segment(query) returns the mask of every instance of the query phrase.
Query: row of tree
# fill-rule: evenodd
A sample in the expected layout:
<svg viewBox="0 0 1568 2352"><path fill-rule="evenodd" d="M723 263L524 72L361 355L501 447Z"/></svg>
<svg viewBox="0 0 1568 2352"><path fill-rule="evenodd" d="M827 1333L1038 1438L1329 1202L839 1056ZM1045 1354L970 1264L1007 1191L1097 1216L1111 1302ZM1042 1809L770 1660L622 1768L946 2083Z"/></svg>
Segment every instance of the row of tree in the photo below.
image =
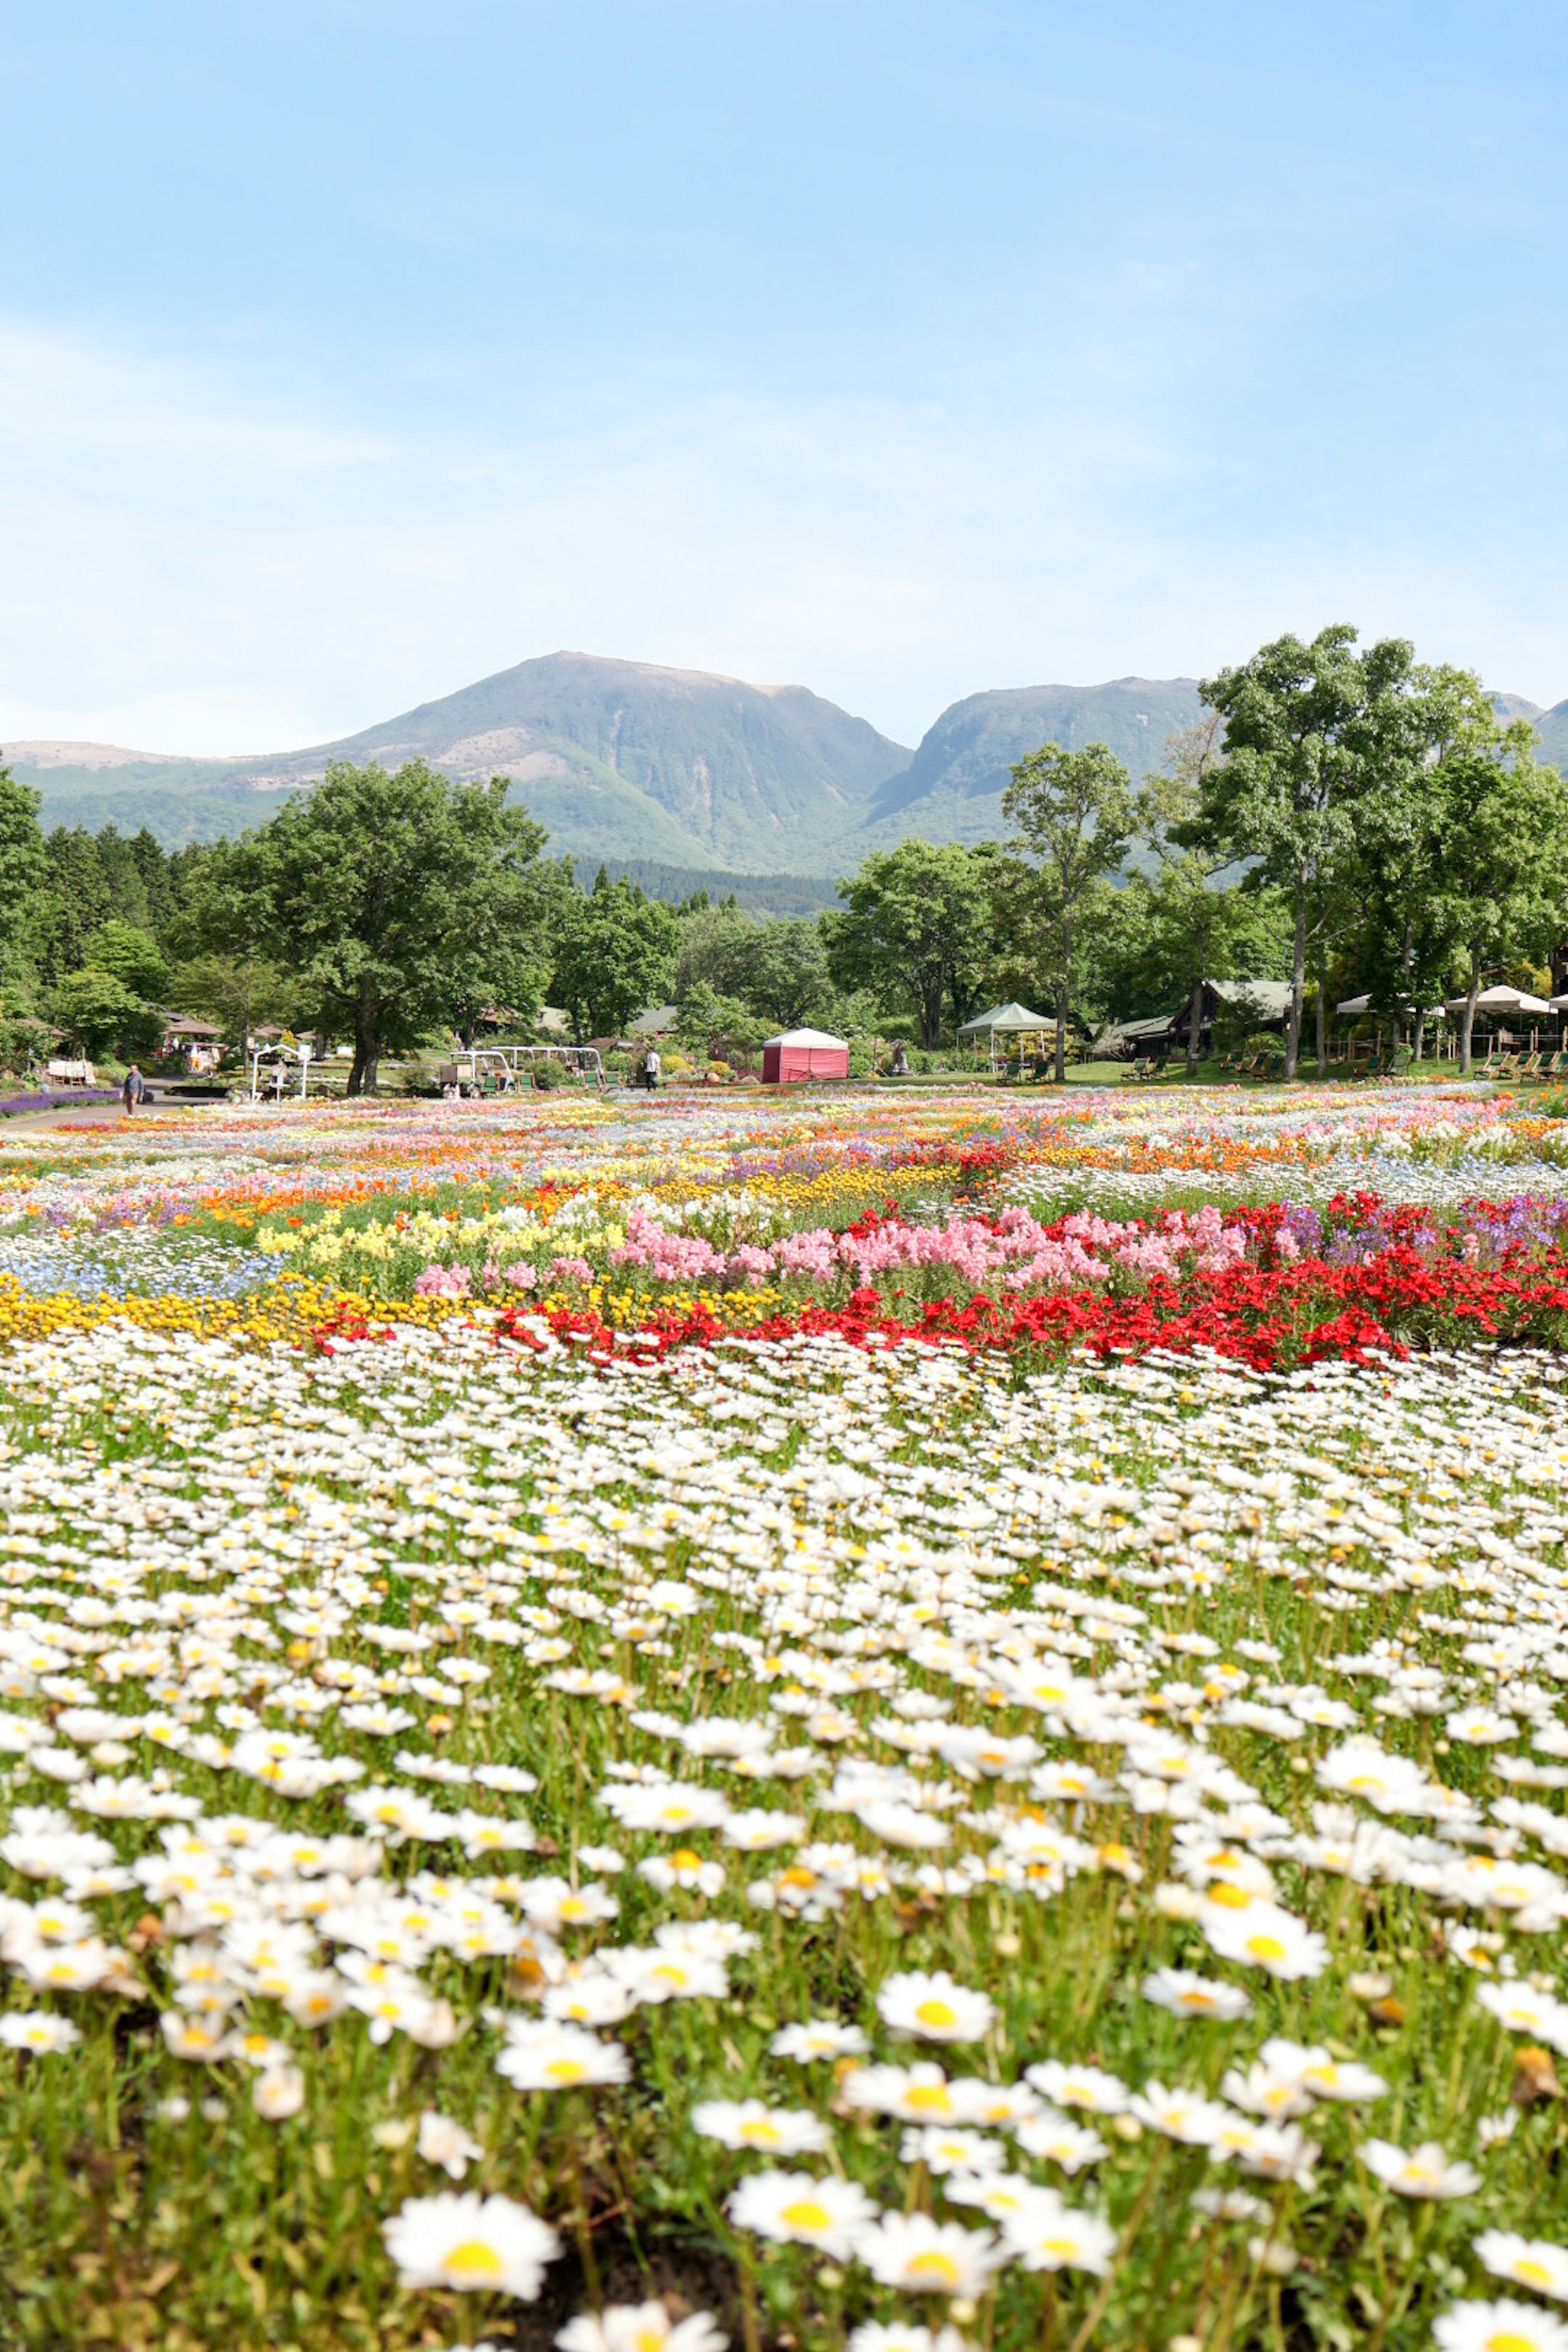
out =
<svg viewBox="0 0 1568 2352"><path fill-rule="evenodd" d="M1477 1000L1489 976L1521 969L1533 980L1568 932L1568 785L1537 757L1528 720L1500 720L1473 672L1417 663L1408 641L1389 639L1361 650L1355 630L1341 624L1307 641L1287 635L1199 685L1205 716L1167 744L1163 768L1138 787L1102 743L1069 750L1047 743L1015 765L1003 803L1016 837L968 851L910 844L867 861L847 886L847 911L823 919L837 969L900 974L928 1038L937 1035L945 998L956 1021L987 992L1051 994L1059 1076L1069 1023L1189 996L1188 1055L1196 1055L1204 979L1289 978L1285 1072L1296 1076L1310 983L1319 1067L1325 1066L1327 1011L1342 987L1410 1024L1418 1055L1430 1003L1461 995L1460 1062L1469 1067Z"/></svg>
<svg viewBox="0 0 1568 2352"><path fill-rule="evenodd" d="M1201 685L1204 718L1167 743L1161 769L1137 784L1104 746L1042 746L1016 765L1004 803L1013 837L969 845L908 841L864 858L829 914L758 919L701 892L674 907L602 870L585 891L501 778L458 785L416 761L395 772L334 763L321 784L242 839L164 852L152 835L38 829L36 796L0 768L0 1053L14 1064L37 1036L59 1032L88 1051L152 1052L170 1010L210 1017L237 1044L259 1022L324 1027L353 1045L350 1091L374 1091L382 1055L475 1030L494 1013L526 1030L545 1001L564 1008L579 1038L616 1036L642 1006L674 1000L680 1036L700 1053L808 1021L858 1034L908 1019L929 1047L990 1001L1051 1002L1059 1074L1072 1030L1192 999L1188 1054L1196 1056L1204 980L1289 978L1286 1072L1296 1074L1310 995L1323 1064L1326 1009L1337 992L1368 992L1391 1013L1409 1009L1417 1051L1427 1003L1463 992L1462 1057L1468 1067L1476 998L1491 972L1535 970L1568 930L1568 787L1536 759L1529 724L1500 722L1472 673L1418 664L1405 640L1361 646L1343 625L1305 642L1288 635Z"/></svg>

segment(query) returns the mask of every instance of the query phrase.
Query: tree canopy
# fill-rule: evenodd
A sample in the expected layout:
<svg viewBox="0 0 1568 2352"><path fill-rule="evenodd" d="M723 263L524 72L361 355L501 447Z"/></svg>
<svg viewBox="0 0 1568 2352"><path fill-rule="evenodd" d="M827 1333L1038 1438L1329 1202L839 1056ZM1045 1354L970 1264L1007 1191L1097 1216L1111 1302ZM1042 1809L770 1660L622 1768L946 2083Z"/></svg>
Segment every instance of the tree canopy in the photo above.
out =
<svg viewBox="0 0 1568 2352"><path fill-rule="evenodd" d="M554 997L570 1016L577 1038L618 1036L637 1012L665 1001L674 983L679 936L675 910L623 879L612 881L602 866L590 891L567 898L560 907L552 982Z"/></svg>
<svg viewBox="0 0 1568 2352"><path fill-rule="evenodd" d="M987 877L973 853L959 845L939 845L910 838L892 849L871 853L839 887L848 907L822 918L830 969L837 984L905 995L917 1018L922 1044L933 1046L941 1037L944 996L959 988L984 934L988 907Z"/></svg>
<svg viewBox="0 0 1568 2352"><path fill-rule="evenodd" d="M535 1006L548 961L540 855L545 832L522 808L508 806L506 778L482 785L455 783L418 760L395 772L334 761L314 792L289 803L228 861L223 888L243 933L298 980L321 1011L353 1037L349 1093L375 1092L382 1053L414 1045L434 1025L452 1023L477 997Z"/></svg>
<svg viewBox="0 0 1568 2352"><path fill-rule="evenodd" d="M1011 781L1004 797L1004 814L1019 829L1019 846L1033 865L1034 913L1044 959L1044 973L1053 986L1056 1001L1055 1073L1058 1082L1065 1077L1067 1032L1079 954L1080 927L1109 877L1121 866L1137 811L1131 778L1103 742L1071 751L1048 741L1011 767Z"/></svg>

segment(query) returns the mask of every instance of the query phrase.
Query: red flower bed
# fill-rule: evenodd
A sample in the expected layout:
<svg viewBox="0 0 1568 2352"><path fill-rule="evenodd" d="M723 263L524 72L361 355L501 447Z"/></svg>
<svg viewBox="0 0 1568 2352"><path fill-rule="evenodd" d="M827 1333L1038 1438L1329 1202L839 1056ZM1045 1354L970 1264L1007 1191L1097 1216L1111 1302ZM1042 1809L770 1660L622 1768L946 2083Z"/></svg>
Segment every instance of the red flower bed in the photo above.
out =
<svg viewBox="0 0 1568 2352"><path fill-rule="evenodd" d="M745 1325L745 1337L760 1339L832 1334L861 1348L883 1348L912 1340L1057 1355L1079 1346L1097 1355L1141 1355L1154 1349L1181 1353L1205 1349L1262 1370L1334 1359L1361 1363L1375 1351L1404 1357L1412 1346L1451 1346L1477 1337L1560 1345L1568 1336L1568 1253L1560 1251L1486 1269L1455 1257L1428 1258L1401 1240L1360 1264L1335 1267L1314 1256L1271 1267L1245 1264L1177 1285L1157 1277L1138 1296L1115 1297L1089 1289L998 1300L980 1291L962 1304L947 1298L926 1305L915 1320L894 1314L876 1289L859 1288L837 1307L809 1306ZM594 1352L658 1358L678 1346L710 1346L734 1334L734 1327L707 1311L654 1313L634 1330L618 1331L594 1310L563 1308L547 1318L555 1337L582 1341ZM539 1345L520 1313L510 1313L498 1326L502 1337ZM1255 1213L1260 1238L1268 1238L1267 1221L1274 1212Z"/></svg>

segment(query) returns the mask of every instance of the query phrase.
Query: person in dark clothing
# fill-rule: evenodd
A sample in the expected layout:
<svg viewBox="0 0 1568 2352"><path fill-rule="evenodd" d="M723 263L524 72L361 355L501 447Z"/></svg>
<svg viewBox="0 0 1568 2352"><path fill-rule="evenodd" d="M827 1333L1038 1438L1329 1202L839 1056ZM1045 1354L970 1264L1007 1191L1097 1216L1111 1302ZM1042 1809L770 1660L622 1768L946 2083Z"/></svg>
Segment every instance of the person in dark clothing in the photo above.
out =
<svg viewBox="0 0 1568 2352"><path fill-rule="evenodd" d="M138 1066L132 1064L127 1071L121 1088L124 1114L128 1117L133 1116L137 1108L145 1097L146 1091L145 1081Z"/></svg>

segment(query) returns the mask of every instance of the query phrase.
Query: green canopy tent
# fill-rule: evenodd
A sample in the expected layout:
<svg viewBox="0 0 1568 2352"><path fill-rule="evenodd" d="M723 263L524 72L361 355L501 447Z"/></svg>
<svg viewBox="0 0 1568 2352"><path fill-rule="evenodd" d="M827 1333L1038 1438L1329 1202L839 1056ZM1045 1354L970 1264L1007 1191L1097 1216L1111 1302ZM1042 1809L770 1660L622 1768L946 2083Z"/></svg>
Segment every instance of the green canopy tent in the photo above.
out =
<svg viewBox="0 0 1568 2352"><path fill-rule="evenodd" d="M1005 1047L1016 1039L1020 1042L1031 1035L1038 1037L1042 1055L1046 1037L1054 1031L1054 1020L1013 1002L992 1008L960 1025L956 1034L960 1043L969 1039L977 1057L981 1039L987 1041L992 1069L995 1068L997 1038L1001 1038Z"/></svg>

